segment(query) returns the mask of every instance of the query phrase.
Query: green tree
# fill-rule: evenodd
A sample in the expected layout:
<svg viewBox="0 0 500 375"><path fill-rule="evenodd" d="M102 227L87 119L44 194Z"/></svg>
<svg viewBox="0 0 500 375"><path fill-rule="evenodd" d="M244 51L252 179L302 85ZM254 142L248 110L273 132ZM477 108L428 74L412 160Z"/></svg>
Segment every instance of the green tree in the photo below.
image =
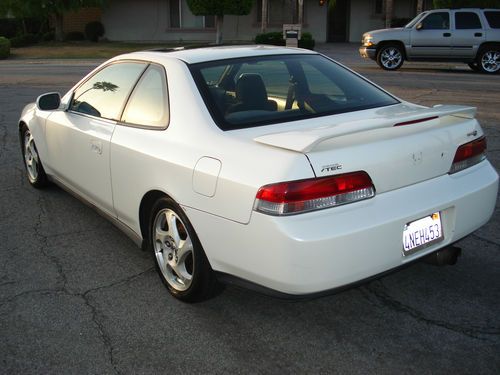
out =
<svg viewBox="0 0 500 375"><path fill-rule="evenodd" d="M35 17L45 19L52 18L54 21L56 40L63 41L63 14L69 11L75 11L83 7L98 6L103 6L106 0L0 0L0 14L5 14L10 13L17 18Z"/></svg>
<svg viewBox="0 0 500 375"><path fill-rule="evenodd" d="M466 7L483 8L500 8L500 0L433 0L434 8L439 9Z"/></svg>
<svg viewBox="0 0 500 375"><path fill-rule="evenodd" d="M248 15L250 12L254 3L254 0L187 0L187 3L192 13L199 16L215 16L216 26L216 44L222 44L222 37L223 21L224 15Z"/></svg>

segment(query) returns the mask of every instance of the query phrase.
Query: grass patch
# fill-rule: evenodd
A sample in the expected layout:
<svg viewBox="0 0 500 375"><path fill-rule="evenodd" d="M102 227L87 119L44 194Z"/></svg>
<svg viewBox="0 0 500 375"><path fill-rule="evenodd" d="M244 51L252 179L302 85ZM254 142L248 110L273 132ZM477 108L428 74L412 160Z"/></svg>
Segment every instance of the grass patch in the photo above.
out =
<svg viewBox="0 0 500 375"><path fill-rule="evenodd" d="M173 47L186 46L186 44L176 43L136 43L114 42L101 42L97 43L87 42L44 42L31 46L11 49L11 58L29 59L105 59L113 57L120 54L142 50L157 48L169 48Z"/></svg>

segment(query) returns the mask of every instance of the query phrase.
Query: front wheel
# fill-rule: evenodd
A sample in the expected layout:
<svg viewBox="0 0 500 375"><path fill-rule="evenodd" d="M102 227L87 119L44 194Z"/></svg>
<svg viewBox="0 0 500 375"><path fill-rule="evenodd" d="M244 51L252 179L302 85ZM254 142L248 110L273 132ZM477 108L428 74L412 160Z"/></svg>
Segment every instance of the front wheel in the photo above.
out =
<svg viewBox="0 0 500 375"><path fill-rule="evenodd" d="M44 187L48 184L48 180L40 159L36 145L33 136L28 128L24 126L21 131L22 151L24 162L29 183L36 188L40 188Z"/></svg>
<svg viewBox="0 0 500 375"><path fill-rule="evenodd" d="M387 46L382 46L379 50L377 54L377 63L382 69L391 71L399 69L403 64L404 59L402 50L400 46L396 45L385 45Z"/></svg>
<svg viewBox="0 0 500 375"><path fill-rule="evenodd" d="M483 48L478 54L477 63L479 68L483 73L492 74L497 74L500 70L500 49L497 47L491 47L487 48Z"/></svg>
<svg viewBox="0 0 500 375"><path fill-rule="evenodd" d="M215 292L216 279L199 240L193 228L181 207L169 198L162 198L155 203L150 218L150 239L149 243L152 248L157 270L163 283L174 297L187 302L194 302L208 299Z"/></svg>

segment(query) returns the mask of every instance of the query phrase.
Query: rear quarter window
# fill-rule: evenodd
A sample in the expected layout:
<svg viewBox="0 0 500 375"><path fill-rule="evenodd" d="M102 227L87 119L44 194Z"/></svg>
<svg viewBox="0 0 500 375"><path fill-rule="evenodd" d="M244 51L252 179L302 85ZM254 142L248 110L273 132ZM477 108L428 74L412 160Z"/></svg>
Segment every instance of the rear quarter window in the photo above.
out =
<svg viewBox="0 0 500 375"><path fill-rule="evenodd" d="M500 11L485 11L484 13L490 27L494 29L500 29Z"/></svg>

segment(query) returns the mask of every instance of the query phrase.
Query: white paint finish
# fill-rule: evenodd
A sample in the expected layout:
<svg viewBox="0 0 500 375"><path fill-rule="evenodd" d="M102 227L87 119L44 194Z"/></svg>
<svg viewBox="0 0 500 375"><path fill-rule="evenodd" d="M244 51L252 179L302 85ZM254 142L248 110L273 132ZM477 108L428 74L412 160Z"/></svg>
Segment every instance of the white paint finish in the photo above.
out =
<svg viewBox="0 0 500 375"><path fill-rule="evenodd" d="M193 183L192 181L193 190L197 193L208 197L212 197L215 195L216 191L218 177L222 166L220 160L214 158L208 157L202 157L196 164L193 173Z"/></svg>
<svg viewBox="0 0 500 375"><path fill-rule="evenodd" d="M281 49L238 48L176 53L137 53L115 58L134 59L147 58L164 65L167 73L170 104L170 124L164 131L125 126L59 110L52 113L45 128L45 114L28 106L22 117L35 136L47 172L63 181L99 208L117 217L120 222L140 236L139 209L142 198L148 191L159 190L170 196L185 209L199 237L213 268L283 292L301 294L337 287L389 269L461 238L485 223L494 211L498 187L498 175L487 161L452 175L446 174L445 166L450 163L457 146L468 141L467 132L477 130L476 138L483 134L470 109L459 109L460 118L449 114L457 109L439 107L435 111L452 111L438 120L396 128L375 128L352 134L338 133L333 124L358 123L375 117L383 121L413 118L411 113L429 113L422 107L404 103L394 106L294 122L223 132L214 124L183 59L191 61L285 52ZM285 217L272 217L251 211L258 188L269 183L314 178L313 168L321 175L321 163L332 164L332 159L341 159L345 170L366 169L374 180L378 193L373 199L310 213ZM402 259L402 229L405 224L437 211L442 212L445 242ZM193 190L193 172L197 163L208 156L221 164L215 196L199 194ZM262 144L253 139L276 133L295 132L308 136L307 129L312 129L314 147L308 153L312 166L304 153L288 149L279 144ZM212 182L201 182L199 191L212 190L216 167L210 162L199 170L208 173ZM394 162L400 156L407 156L403 163ZM69 93L62 100L67 104Z"/></svg>
<svg viewBox="0 0 500 375"><path fill-rule="evenodd" d="M187 213L195 228L214 269L243 278L257 284L290 294L304 294L323 291L355 282L409 262L458 240L485 224L493 213L498 190L498 175L489 163L485 161L467 171L453 176L446 175L432 180L383 194L365 201L306 214L286 217L275 217L254 213L249 224L245 226L195 210L187 209ZM402 233L405 224L437 211L442 211L445 237L444 241L406 257L402 255Z"/></svg>
<svg viewBox="0 0 500 375"><path fill-rule="evenodd" d="M114 213L111 187L110 164L110 140L116 125L115 121L103 120L71 112L55 111L47 121L46 130L46 143L48 150L46 162L54 175L64 181L71 187L78 191L94 204L108 213Z"/></svg>

